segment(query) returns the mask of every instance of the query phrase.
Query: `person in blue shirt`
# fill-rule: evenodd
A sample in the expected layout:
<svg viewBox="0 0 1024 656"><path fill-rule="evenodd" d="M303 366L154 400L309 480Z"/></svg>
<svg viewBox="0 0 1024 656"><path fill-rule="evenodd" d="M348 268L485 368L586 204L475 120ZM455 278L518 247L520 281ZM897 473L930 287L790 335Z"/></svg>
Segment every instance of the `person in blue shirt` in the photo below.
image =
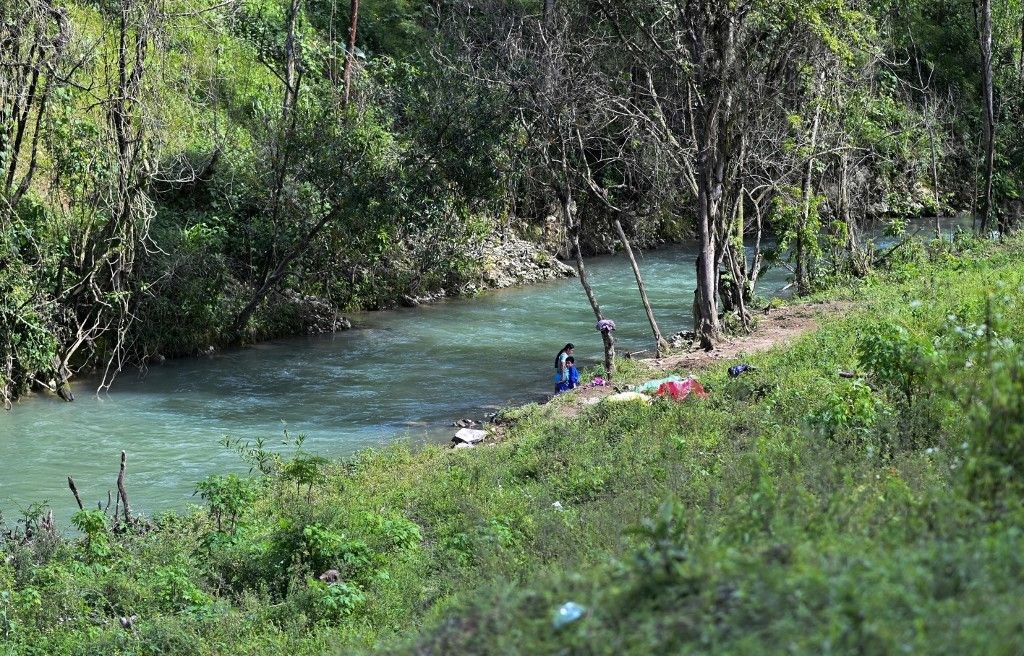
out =
<svg viewBox="0 0 1024 656"><path fill-rule="evenodd" d="M579 386L579 382L580 376L573 356L568 356L565 360L562 374L556 385L556 394L566 392Z"/></svg>
<svg viewBox="0 0 1024 656"><path fill-rule="evenodd" d="M574 389L579 387L580 375L578 370L575 364L575 360L573 356L569 356L566 361L569 375L569 389Z"/></svg>
<svg viewBox="0 0 1024 656"><path fill-rule="evenodd" d="M568 343L561 349L556 357L555 365L556 371L554 378L556 385L555 394L566 390L562 388L563 383L567 383L569 378L567 362L574 350L574 344Z"/></svg>

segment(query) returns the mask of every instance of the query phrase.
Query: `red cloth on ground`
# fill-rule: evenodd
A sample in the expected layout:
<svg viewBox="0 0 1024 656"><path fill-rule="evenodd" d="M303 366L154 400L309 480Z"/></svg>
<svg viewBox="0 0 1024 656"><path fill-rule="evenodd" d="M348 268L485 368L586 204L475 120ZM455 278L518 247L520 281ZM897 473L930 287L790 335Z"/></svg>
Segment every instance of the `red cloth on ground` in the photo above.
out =
<svg viewBox="0 0 1024 656"><path fill-rule="evenodd" d="M682 401L691 393L701 398L705 398L709 396L700 382L692 378L688 378L680 382L667 382L660 385L656 393L657 396L663 396L668 395L676 401Z"/></svg>

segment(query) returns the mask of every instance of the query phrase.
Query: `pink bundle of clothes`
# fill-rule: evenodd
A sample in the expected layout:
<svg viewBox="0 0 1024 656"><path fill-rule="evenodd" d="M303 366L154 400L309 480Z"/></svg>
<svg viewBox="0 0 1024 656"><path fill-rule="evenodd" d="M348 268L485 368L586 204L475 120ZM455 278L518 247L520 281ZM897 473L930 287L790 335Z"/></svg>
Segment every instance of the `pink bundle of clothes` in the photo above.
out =
<svg viewBox="0 0 1024 656"><path fill-rule="evenodd" d="M660 385L656 392L656 396L669 396L676 401L681 401L692 393L700 398L705 398L709 396L700 382L692 378L688 378L684 380L677 382L676 381L666 382Z"/></svg>

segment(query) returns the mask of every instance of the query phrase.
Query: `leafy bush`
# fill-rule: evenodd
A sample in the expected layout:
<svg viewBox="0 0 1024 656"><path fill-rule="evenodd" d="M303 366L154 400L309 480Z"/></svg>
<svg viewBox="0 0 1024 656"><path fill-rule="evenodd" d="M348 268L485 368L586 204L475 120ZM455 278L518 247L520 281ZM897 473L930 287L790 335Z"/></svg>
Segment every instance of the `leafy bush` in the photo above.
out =
<svg viewBox="0 0 1024 656"><path fill-rule="evenodd" d="M216 520L218 530L234 531L239 517L249 509L256 496L256 486L254 480L241 478L234 474L226 475L211 475L197 485L196 492L209 504L211 516ZM228 521L228 527L224 527L224 520Z"/></svg>
<svg viewBox="0 0 1024 656"><path fill-rule="evenodd" d="M939 363L939 355L929 339L914 334L901 325L888 321L875 324L863 330L857 342L858 361L881 383L889 386L899 392L908 407L912 405L916 393L928 393L926 386Z"/></svg>
<svg viewBox="0 0 1024 656"><path fill-rule="evenodd" d="M96 509L89 510L83 509L72 515L71 522L77 529L85 534L85 550L88 561L99 561L108 557L111 553L111 546L108 531L107 516L102 510Z"/></svg>
<svg viewBox="0 0 1024 656"><path fill-rule="evenodd" d="M302 594L297 603L300 608L304 608L314 622L323 622L331 624L336 624L346 617L356 612L366 601L366 595L358 585L342 581L331 583L326 583L311 579L307 581L308 588L306 592Z"/></svg>
<svg viewBox="0 0 1024 656"><path fill-rule="evenodd" d="M858 441L869 435L883 409L883 405L874 395L870 387L861 380L855 380L828 392L823 405L809 416L809 423L829 438L834 438L848 435L851 440Z"/></svg>
<svg viewBox="0 0 1024 656"><path fill-rule="evenodd" d="M992 359L990 367L986 369L985 380L967 400L971 436L964 445L966 449L964 471L971 496L990 505L1020 504L1024 495L1024 355L1015 345L1010 352Z"/></svg>
<svg viewBox="0 0 1024 656"><path fill-rule="evenodd" d="M190 567L188 563L178 563L156 567L151 575L150 583L159 601L159 608L166 612L178 612L184 610L193 610L205 607L211 603L211 598L195 584L191 576Z"/></svg>
<svg viewBox="0 0 1024 656"><path fill-rule="evenodd" d="M372 563L370 548L364 541L350 538L317 524L303 527L302 533L304 540L305 551L308 561L314 572L321 572L331 569L337 569L345 579L357 579L366 574Z"/></svg>

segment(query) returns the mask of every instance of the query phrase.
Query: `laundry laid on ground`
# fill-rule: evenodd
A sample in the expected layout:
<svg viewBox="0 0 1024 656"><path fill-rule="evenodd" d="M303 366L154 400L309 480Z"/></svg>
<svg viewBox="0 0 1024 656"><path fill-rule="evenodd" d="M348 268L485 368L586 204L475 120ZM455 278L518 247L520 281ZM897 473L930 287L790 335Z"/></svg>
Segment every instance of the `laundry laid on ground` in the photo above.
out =
<svg viewBox="0 0 1024 656"><path fill-rule="evenodd" d="M466 428L462 428L455 433L452 441L458 444L467 444L474 445L482 441L486 438L487 434L485 430Z"/></svg>
<svg viewBox="0 0 1024 656"><path fill-rule="evenodd" d="M656 392L664 383L675 382L681 382L685 379L678 375L674 375L664 378L651 380L638 385L634 389L634 391L645 393Z"/></svg>
<svg viewBox="0 0 1024 656"><path fill-rule="evenodd" d="M706 398L708 394L702 385L696 378L690 377L683 378L677 374L663 378L647 381L635 387L633 391L644 394L652 393L656 396L668 397L680 402L692 393L701 398Z"/></svg>
<svg viewBox="0 0 1024 656"><path fill-rule="evenodd" d="M608 396L605 400L609 402L619 403L622 402L634 402L651 403L651 397L645 394L634 391L627 391Z"/></svg>
<svg viewBox="0 0 1024 656"><path fill-rule="evenodd" d="M708 398L708 394L700 382L693 378L688 378L681 381L671 381L660 384L655 396L665 397L669 397L676 401L681 401L689 396L691 393L700 398Z"/></svg>

